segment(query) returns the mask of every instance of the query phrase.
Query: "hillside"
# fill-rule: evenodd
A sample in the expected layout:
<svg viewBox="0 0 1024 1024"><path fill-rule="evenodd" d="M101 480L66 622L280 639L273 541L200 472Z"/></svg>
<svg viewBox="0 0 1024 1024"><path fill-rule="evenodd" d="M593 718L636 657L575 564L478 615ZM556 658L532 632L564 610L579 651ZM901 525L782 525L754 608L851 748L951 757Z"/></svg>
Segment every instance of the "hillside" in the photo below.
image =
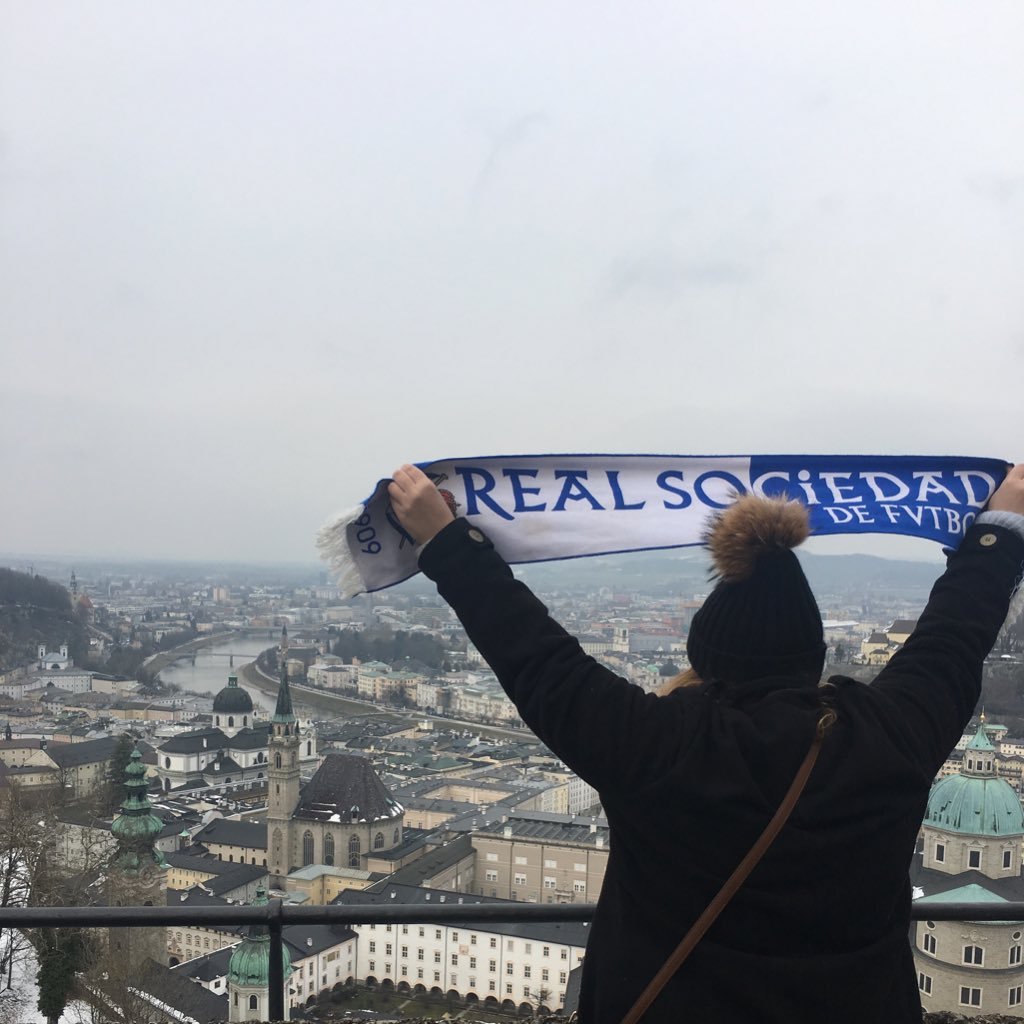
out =
<svg viewBox="0 0 1024 1024"><path fill-rule="evenodd" d="M82 664L88 652L88 632L73 611L70 595L67 589L42 577L0 568L0 672L35 660L38 645L42 643L53 650L66 641L75 664Z"/></svg>

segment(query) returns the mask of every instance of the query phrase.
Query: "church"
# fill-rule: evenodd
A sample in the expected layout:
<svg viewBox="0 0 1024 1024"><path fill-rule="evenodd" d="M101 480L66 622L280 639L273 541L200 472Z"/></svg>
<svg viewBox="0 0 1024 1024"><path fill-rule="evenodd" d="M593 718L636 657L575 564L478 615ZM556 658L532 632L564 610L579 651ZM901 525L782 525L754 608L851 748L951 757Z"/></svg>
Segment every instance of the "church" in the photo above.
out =
<svg viewBox="0 0 1024 1024"><path fill-rule="evenodd" d="M916 905L923 909L931 902L1016 902L1024 899L1022 857L1024 838L1024 813L1013 785L996 774L996 749L988 737L983 716L975 734L965 748L960 771L938 780L932 788L922 826L922 841L911 871ZM1024 1017L1024 923L1017 921L959 921L926 919L916 922L911 936L921 1000L926 1011L950 1010L969 1015L980 1013Z"/></svg>
<svg viewBox="0 0 1024 1024"><path fill-rule="evenodd" d="M157 771L161 788L165 792L180 788L223 785L262 780L268 776L268 743L271 731L271 723L255 721L252 697L238 683L237 674L231 673L225 687L215 695L212 726L183 733L168 739L157 748ZM313 771L319 762L315 734L311 729L306 731L297 751L300 770Z"/></svg>
<svg viewBox="0 0 1024 1024"><path fill-rule="evenodd" d="M271 886L283 889L289 872L307 865L318 864L359 867L366 853L389 850L401 844L405 809L392 798L367 759L340 753L328 754L309 783L300 791L300 753L307 741L294 714L284 658L275 713L270 723L267 810L267 835Z"/></svg>

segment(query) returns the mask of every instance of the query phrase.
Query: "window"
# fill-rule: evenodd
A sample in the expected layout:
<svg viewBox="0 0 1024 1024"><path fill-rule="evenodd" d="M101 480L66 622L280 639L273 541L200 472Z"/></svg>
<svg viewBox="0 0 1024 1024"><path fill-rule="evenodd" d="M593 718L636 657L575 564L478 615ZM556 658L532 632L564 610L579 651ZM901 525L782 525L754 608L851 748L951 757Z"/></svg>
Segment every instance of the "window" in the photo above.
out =
<svg viewBox="0 0 1024 1024"><path fill-rule="evenodd" d="M477 965L477 960L475 956L470 957L469 965L471 969L475 969Z"/></svg>
<svg viewBox="0 0 1024 1024"><path fill-rule="evenodd" d="M1008 994L1008 1006L1012 1007L1020 1005L1022 1001L1022 986L1019 985L1009 989Z"/></svg>
<svg viewBox="0 0 1024 1024"><path fill-rule="evenodd" d="M586 893L586 882L577 880L573 884L573 891L576 893Z"/></svg>
<svg viewBox="0 0 1024 1024"><path fill-rule="evenodd" d="M491 937L489 940L489 946L493 949L497 947L497 942L496 937Z"/></svg>
<svg viewBox="0 0 1024 1024"><path fill-rule="evenodd" d="M925 952L931 955L936 955L937 942L935 934L928 933L924 935L922 947Z"/></svg>
<svg viewBox="0 0 1024 1024"><path fill-rule="evenodd" d="M306 830L303 835L303 865L306 866L314 863L314 841L312 831Z"/></svg>
<svg viewBox="0 0 1024 1024"><path fill-rule="evenodd" d="M371 973L376 971L375 965L375 961L370 960L368 964L368 968Z"/></svg>
<svg viewBox="0 0 1024 1024"><path fill-rule="evenodd" d="M451 966L458 966L458 954L451 954Z"/></svg>
<svg viewBox="0 0 1024 1024"><path fill-rule="evenodd" d="M960 986L960 1005L966 1006L981 1007L981 989L963 986Z"/></svg>
<svg viewBox="0 0 1024 1024"><path fill-rule="evenodd" d="M433 971L433 978L434 982L440 982L441 976L439 971Z"/></svg>
<svg viewBox="0 0 1024 1024"><path fill-rule="evenodd" d="M505 992L507 995L511 995L513 991L513 987L511 983L507 983L505 987Z"/></svg>
<svg viewBox="0 0 1024 1024"><path fill-rule="evenodd" d="M970 850L968 853L968 862L969 868L980 868L981 864L981 850Z"/></svg>
<svg viewBox="0 0 1024 1024"><path fill-rule="evenodd" d="M384 836L382 832L379 832L375 834L373 842L373 849L382 849L384 845Z"/></svg>
<svg viewBox="0 0 1024 1024"><path fill-rule="evenodd" d="M567 981L567 972L561 971L563 972L559 972L559 983L564 985Z"/></svg>
<svg viewBox="0 0 1024 1024"><path fill-rule="evenodd" d="M422 961L424 960L424 948L417 948L417 960Z"/></svg>
<svg viewBox="0 0 1024 1024"><path fill-rule="evenodd" d="M326 865L334 865L334 840L333 835L328 834L324 836L323 849L323 863Z"/></svg>
<svg viewBox="0 0 1024 1024"><path fill-rule="evenodd" d="M497 853L486 853L486 860L490 862L497 862L499 858Z"/></svg>
<svg viewBox="0 0 1024 1024"><path fill-rule="evenodd" d="M470 944L472 945L476 945L477 943L477 935L475 934L471 934L470 939Z"/></svg>
<svg viewBox="0 0 1024 1024"><path fill-rule="evenodd" d="M550 946L542 946L542 957L550 957Z"/></svg>
<svg viewBox="0 0 1024 1024"><path fill-rule="evenodd" d="M1002 863L1003 869L1010 869L1012 866L1012 852L1009 850L1003 850Z"/></svg>
<svg viewBox="0 0 1024 1024"><path fill-rule="evenodd" d="M541 981L549 981L549 972L547 968L541 970Z"/></svg>
<svg viewBox="0 0 1024 1024"><path fill-rule="evenodd" d="M523 975L526 979L531 977L531 965L524 965L523 971Z"/></svg>
<svg viewBox="0 0 1024 1024"><path fill-rule="evenodd" d="M918 980L919 990L925 994L930 995L932 991L932 978L924 973L919 973Z"/></svg>
<svg viewBox="0 0 1024 1024"><path fill-rule="evenodd" d="M568 950L563 947L560 951L560 957L563 961L568 959Z"/></svg>
<svg viewBox="0 0 1024 1024"><path fill-rule="evenodd" d="M574 870L578 872L586 872L586 864L577 862L578 863L574 863Z"/></svg>
<svg viewBox="0 0 1024 1024"><path fill-rule="evenodd" d="M513 964L511 961L506 963L505 971L506 975L511 975L514 973Z"/></svg>
<svg viewBox="0 0 1024 1024"><path fill-rule="evenodd" d="M543 863L544 868L557 868L557 861L549 859L545 859Z"/></svg>
<svg viewBox="0 0 1024 1024"><path fill-rule="evenodd" d="M936 843L935 848L935 862L944 862L945 858L945 847L944 843Z"/></svg>
<svg viewBox="0 0 1024 1024"><path fill-rule="evenodd" d="M524 886L526 883L526 876L523 874L518 874L518 873L514 875L514 884L517 886Z"/></svg>
<svg viewBox="0 0 1024 1024"><path fill-rule="evenodd" d="M388 956L392 955L393 947L392 943L387 943L386 945L385 952Z"/></svg>
<svg viewBox="0 0 1024 1024"><path fill-rule="evenodd" d="M435 932L435 939L440 941L442 937L442 933L440 929L436 929Z"/></svg>
<svg viewBox="0 0 1024 1024"><path fill-rule="evenodd" d="M408 947L404 945L401 948L401 958L408 958Z"/></svg>
<svg viewBox="0 0 1024 1024"><path fill-rule="evenodd" d="M249 1009L252 1010L258 1009L258 995L251 995L249 998Z"/></svg>
<svg viewBox="0 0 1024 1024"><path fill-rule="evenodd" d="M527 858L524 856L516 856L514 859L514 863L517 865L527 865Z"/></svg>
<svg viewBox="0 0 1024 1024"><path fill-rule="evenodd" d="M496 960L491 959L493 960L489 960L489 971L492 973L496 972Z"/></svg>
<svg viewBox="0 0 1024 1024"><path fill-rule="evenodd" d="M451 941L456 944L459 940L459 935L458 931L452 931L451 936Z"/></svg>
<svg viewBox="0 0 1024 1024"><path fill-rule="evenodd" d="M973 945L968 945L963 948L963 964L983 965L984 955L982 947Z"/></svg>
<svg viewBox="0 0 1024 1024"><path fill-rule="evenodd" d="M532 943L528 942L524 944L525 954L532 954Z"/></svg>
<svg viewBox="0 0 1024 1024"><path fill-rule="evenodd" d="M369 953L376 953L376 945L375 941L369 941Z"/></svg>
<svg viewBox="0 0 1024 1024"><path fill-rule="evenodd" d="M434 951L434 963L441 963L441 951Z"/></svg>
<svg viewBox="0 0 1024 1024"><path fill-rule="evenodd" d="M348 861L348 867L359 867L361 858L360 854L361 848L360 838L356 835L351 835L348 845L349 856Z"/></svg>
<svg viewBox="0 0 1024 1024"><path fill-rule="evenodd" d="M545 889L552 889L552 890L556 888L556 879L553 877L545 876L543 880L543 885Z"/></svg>
<svg viewBox="0 0 1024 1024"><path fill-rule="evenodd" d="M1010 947L1009 952L1008 962L1010 966L1020 965L1022 961L1022 947L1019 943Z"/></svg>
<svg viewBox="0 0 1024 1024"><path fill-rule="evenodd" d="M488 985L488 991L492 992L496 991L497 987L497 983L493 980L489 980Z"/></svg>

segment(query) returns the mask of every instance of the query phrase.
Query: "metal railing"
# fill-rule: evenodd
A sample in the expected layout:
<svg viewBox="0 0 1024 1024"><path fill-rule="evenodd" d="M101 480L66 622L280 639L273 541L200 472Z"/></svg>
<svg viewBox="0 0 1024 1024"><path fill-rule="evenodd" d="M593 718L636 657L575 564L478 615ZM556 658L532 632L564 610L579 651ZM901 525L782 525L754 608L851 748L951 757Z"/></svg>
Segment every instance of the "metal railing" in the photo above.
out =
<svg viewBox="0 0 1024 1024"><path fill-rule="evenodd" d="M62 908L0 907L0 928L77 927L147 927L197 925L266 925L270 939L268 994L270 1020L284 1020L285 982L283 971L283 928L291 924L324 924L350 926L360 924L426 924L467 925L496 922L586 922L593 919L596 904L541 905L479 904L456 905L386 904L297 906L275 899L261 906L163 907L73 907ZM1024 902L982 903L956 902L930 902L925 905L911 904L911 920L963 920L977 922L1024 921Z"/></svg>

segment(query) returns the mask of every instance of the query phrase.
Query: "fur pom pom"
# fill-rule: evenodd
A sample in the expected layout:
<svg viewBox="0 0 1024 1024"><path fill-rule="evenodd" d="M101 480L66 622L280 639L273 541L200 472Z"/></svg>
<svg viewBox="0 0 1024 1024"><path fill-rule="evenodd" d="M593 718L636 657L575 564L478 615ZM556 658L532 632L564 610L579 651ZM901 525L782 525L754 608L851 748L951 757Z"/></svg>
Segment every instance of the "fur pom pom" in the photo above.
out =
<svg viewBox="0 0 1024 1024"><path fill-rule="evenodd" d="M704 539L712 558L715 574L725 582L737 582L748 578L752 575L758 557L768 551L795 548L809 536L810 530L807 508L798 501L779 498L762 498L750 493L739 497L733 505L716 516L705 533Z"/></svg>

